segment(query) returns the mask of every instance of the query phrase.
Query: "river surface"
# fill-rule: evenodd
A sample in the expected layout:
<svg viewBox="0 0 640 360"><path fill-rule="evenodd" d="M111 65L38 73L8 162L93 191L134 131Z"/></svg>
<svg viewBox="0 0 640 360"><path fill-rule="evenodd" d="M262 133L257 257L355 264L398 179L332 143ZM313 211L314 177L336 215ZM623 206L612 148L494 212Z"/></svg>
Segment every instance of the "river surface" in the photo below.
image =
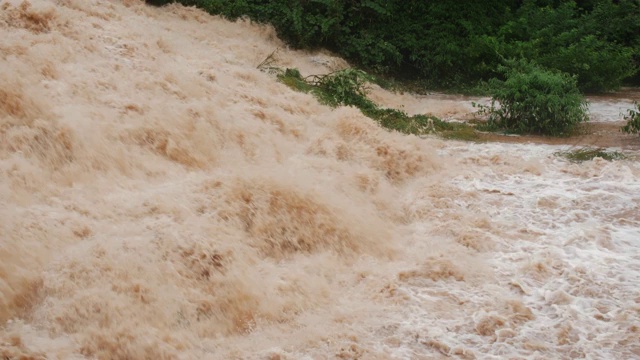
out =
<svg viewBox="0 0 640 360"><path fill-rule="evenodd" d="M136 0L3 1L0 5L0 353L2 359L566 359L640 359L640 163L634 160L608 161L599 158L576 165L556 155L572 145L485 143L469 143L403 135L386 131L354 109L324 107L309 95L294 92L255 67L278 47L278 65L299 68L304 74L319 73L345 66L346 62L324 53L313 54L288 50L271 28L243 22L232 23L180 5L153 9ZM371 94L380 104L396 104L413 113L432 113L453 119L463 119L474 99L439 95L421 97L375 91ZM618 96L592 97L592 114L600 121L610 121L639 95L635 90Z"/></svg>

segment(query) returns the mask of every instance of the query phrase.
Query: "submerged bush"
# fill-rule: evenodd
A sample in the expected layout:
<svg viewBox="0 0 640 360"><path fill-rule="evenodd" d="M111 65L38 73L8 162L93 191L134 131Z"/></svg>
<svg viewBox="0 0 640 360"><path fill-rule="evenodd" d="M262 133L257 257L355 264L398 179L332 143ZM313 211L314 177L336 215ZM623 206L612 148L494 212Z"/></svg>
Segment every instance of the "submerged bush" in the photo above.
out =
<svg viewBox="0 0 640 360"><path fill-rule="evenodd" d="M627 110L627 114L623 117L628 123L620 129L624 132L631 134L635 134L640 133L640 104L636 102L635 105L636 109L631 109Z"/></svg>
<svg viewBox="0 0 640 360"><path fill-rule="evenodd" d="M297 69L278 69L278 80L295 90L312 94L325 104L332 106L355 106L366 116L376 121L385 128L407 134L420 135L430 133L435 133L444 138L471 141L478 141L478 135L470 125L447 123L434 116L426 115L417 115L411 116L401 110L389 108L381 108L367 97L368 91L368 84L376 80L375 78L363 71L355 69L346 69L323 75L311 75L304 78ZM268 67L268 71L274 68Z"/></svg>
<svg viewBox="0 0 640 360"><path fill-rule="evenodd" d="M565 73L545 69L534 63L524 60L507 62L507 66L502 66L500 70L505 75L506 81L492 79L489 83L492 99L490 106L480 106L479 114L488 116L488 127L496 129L501 129L518 133L548 134L556 136L567 135L581 122L588 120L587 111L587 103L577 87L575 78Z"/></svg>
<svg viewBox="0 0 640 360"><path fill-rule="evenodd" d="M375 107L375 104L367 98L368 89L367 84L372 81L372 77L365 72L360 70L350 68L322 75L311 75L303 78L298 69L288 68L284 70L278 69L278 79L283 83L295 90L305 92L309 92L316 96L323 103L334 107L339 105L354 106L363 109L371 109Z"/></svg>
<svg viewBox="0 0 640 360"><path fill-rule="evenodd" d="M320 94L320 99L324 102L332 106L343 105L360 107L370 107L374 105L367 97L368 90L367 84L372 81L372 77L362 70L349 68L324 75L312 75L306 79L308 82L322 90Z"/></svg>

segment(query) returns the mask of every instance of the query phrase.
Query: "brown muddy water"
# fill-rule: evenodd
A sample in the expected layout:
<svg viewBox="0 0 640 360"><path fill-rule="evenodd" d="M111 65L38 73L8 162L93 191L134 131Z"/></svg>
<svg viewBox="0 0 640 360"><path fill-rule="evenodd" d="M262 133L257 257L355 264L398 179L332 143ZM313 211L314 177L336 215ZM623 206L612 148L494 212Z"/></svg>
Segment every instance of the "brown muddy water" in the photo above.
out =
<svg viewBox="0 0 640 360"><path fill-rule="evenodd" d="M153 9L136 0L36 0L0 2L0 323L0 359L489 359L628 359L640 357L640 164L636 161L589 161L575 165L554 155L570 145L487 143L467 143L389 133L352 108L328 109L306 94L295 93L255 67L278 46L280 64L316 74L345 64L329 55L288 51L270 28L242 22L232 23L179 5ZM467 106L463 101L420 100L421 111L452 115ZM373 95L393 100L399 95L377 92Z"/></svg>

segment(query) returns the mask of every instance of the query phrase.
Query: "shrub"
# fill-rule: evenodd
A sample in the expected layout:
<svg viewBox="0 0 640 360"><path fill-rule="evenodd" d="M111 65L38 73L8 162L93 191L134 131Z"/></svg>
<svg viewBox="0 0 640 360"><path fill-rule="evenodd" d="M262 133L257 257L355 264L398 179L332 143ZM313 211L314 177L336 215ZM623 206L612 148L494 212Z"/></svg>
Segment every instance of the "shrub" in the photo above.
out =
<svg viewBox="0 0 640 360"><path fill-rule="evenodd" d="M640 104L636 102L634 104L637 110L632 109L627 110L627 114L622 118L627 121L626 125L622 127L621 131L626 133L635 134L640 133Z"/></svg>
<svg viewBox="0 0 640 360"><path fill-rule="evenodd" d="M502 129L518 133L546 134L555 136L566 135L574 129L577 124L588 120L587 111L587 103L577 87L575 78L563 73L545 69L534 63L525 60L515 61L507 61L507 66L501 66L500 71L505 74L506 81L492 79L489 83L492 99L490 106L480 106L479 114L488 116L488 127L496 129Z"/></svg>
<svg viewBox="0 0 640 360"><path fill-rule="evenodd" d="M373 103L367 98L368 89L366 84L372 81L372 77L362 70L349 68L324 75L311 75L306 80L311 84L318 87L320 91L320 99L325 103L332 106L343 105L361 107L373 107Z"/></svg>

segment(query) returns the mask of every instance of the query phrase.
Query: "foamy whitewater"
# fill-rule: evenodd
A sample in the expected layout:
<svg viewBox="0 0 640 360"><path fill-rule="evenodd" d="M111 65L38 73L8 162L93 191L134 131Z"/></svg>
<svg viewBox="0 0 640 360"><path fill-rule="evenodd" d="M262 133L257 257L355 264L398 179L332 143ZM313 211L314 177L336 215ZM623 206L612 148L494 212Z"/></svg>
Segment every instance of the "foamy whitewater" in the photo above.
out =
<svg viewBox="0 0 640 360"><path fill-rule="evenodd" d="M521 144L473 144L390 133L352 108L328 109L309 95L294 92L255 67L278 47L278 66L299 68L305 74L327 72L347 65L330 54L289 51L270 28L241 21L234 23L177 5L154 9L137 0L34 0L27 2L0 1L0 359L436 359L449 357L467 359L640 359L640 164L634 160L609 162L599 159L575 165L553 155L568 146ZM433 101L426 111L443 115L456 112L456 105Z"/></svg>

